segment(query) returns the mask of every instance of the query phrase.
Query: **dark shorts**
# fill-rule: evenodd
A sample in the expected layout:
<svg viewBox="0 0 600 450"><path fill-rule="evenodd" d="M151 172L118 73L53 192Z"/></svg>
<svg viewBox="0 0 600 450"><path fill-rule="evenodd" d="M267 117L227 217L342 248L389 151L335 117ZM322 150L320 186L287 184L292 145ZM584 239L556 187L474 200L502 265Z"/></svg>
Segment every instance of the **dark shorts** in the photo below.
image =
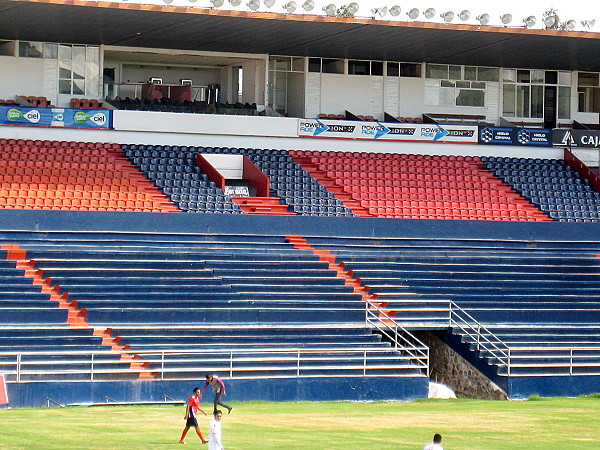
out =
<svg viewBox="0 0 600 450"><path fill-rule="evenodd" d="M190 418L189 417L186 421L186 427L192 427L196 428L200 427L198 425L197 419L194 417Z"/></svg>

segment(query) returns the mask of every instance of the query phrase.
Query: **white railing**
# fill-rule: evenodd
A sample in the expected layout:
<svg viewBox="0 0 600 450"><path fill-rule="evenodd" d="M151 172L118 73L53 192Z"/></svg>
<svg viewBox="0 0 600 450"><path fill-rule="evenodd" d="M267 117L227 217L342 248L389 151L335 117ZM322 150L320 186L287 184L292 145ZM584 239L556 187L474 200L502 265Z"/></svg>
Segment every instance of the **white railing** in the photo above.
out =
<svg viewBox="0 0 600 450"><path fill-rule="evenodd" d="M350 349L330 348L308 349L294 348L286 349L236 350L211 351L195 350L184 351L178 350L121 352L125 355L139 355L139 359L103 359L120 352L87 352L81 351L59 352L0 352L0 373L4 373L8 382L47 381L112 381L132 378L141 374L150 374L153 379L195 379L207 372L215 372L231 378L257 378L266 376L284 378L295 378L307 376L333 377L348 376L418 376L411 356L385 348L358 347Z"/></svg>
<svg viewBox="0 0 600 450"><path fill-rule="evenodd" d="M411 333L400 325L385 311L381 309L376 305L368 301L365 302L366 308L366 314L365 319L367 327L377 330L392 343L394 350L402 352L414 359L413 361L416 366L421 369L427 374L429 373L429 348Z"/></svg>

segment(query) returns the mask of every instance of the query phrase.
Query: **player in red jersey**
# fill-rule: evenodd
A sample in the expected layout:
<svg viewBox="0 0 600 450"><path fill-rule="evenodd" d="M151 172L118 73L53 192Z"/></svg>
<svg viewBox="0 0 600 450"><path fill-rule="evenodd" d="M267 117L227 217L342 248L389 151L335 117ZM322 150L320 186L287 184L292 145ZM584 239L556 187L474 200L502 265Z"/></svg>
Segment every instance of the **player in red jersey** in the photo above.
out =
<svg viewBox="0 0 600 450"><path fill-rule="evenodd" d="M198 411L202 412L205 416L207 415L203 410L199 408L201 395L200 388L194 388L192 396L188 400L186 407L186 414L185 418L186 422L186 426L183 431L179 444L185 444L185 438L188 431L191 427L195 428L196 432L203 444L207 444L208 440L205 440L199 427L197 419L197 415Z"/></svg>

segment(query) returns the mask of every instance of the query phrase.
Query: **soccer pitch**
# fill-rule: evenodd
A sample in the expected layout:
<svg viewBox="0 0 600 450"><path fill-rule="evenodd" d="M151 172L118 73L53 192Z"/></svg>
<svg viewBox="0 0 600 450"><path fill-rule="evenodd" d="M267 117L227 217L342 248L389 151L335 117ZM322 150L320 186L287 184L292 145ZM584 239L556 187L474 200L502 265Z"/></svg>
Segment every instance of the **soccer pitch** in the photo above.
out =
<svg viewBox="0 0 600 450"><path fill-rule="evenodd" d="M560 398L521 401L447 400L426 400L407 402L369 402L365 403L335 402L308 403L232 402L234 409L230 415L224 414L222 425L224 446L227 450L256 449L420 449L431 440L434 433L441 433L445 450L472 449L594 449L598 447L598 429L600 422L600 397L574 399ZM21 449L155 449L179 447L178 441L184 425L184 406L120 406L8 409L0 411L0 448ZM202 403L209 417L201 416L199 421L206 436L212 404ZM191 429L186 440L188 445L203 446Z"/></svg>

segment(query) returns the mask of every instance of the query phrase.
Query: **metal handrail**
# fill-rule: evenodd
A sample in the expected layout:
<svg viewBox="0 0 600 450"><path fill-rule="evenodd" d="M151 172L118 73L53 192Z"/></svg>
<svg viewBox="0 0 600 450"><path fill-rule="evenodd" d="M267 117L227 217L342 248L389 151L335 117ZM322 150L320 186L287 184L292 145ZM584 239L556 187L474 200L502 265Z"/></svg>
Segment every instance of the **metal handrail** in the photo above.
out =
<svg viewBox="0 0 600 450"><path fill-rule="evenodd" d="M396 350L401 349L416 359L417 364L422 365L428 372L429 366L429 347L407 330L396 322L394 318L370 301L366 301L365 321L368 327L370 325L379 331L392 342ZM402 340L403 344L398 341L398 337ZM410 340L405 337L410 335ZM420 360L425 359L425 364Z"/></svg>

